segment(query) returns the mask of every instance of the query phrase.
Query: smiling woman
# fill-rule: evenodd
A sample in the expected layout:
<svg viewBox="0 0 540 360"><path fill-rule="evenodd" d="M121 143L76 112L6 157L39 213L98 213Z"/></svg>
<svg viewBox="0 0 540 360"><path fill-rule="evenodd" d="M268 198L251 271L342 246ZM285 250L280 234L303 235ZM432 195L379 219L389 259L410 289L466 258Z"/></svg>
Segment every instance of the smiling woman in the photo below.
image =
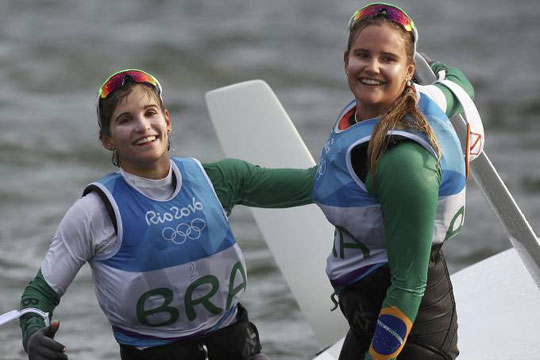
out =
<svg viewBox="0 0 540 360"><path fill-rule="evenodd" d="M172 127L168 110L163 106L161 86L155 77L141 70L129 69L111 75L99 89L98 120L102 145L113 153L113 162L121 170L109 174L87 186L82 197L68 211L59 225L38 274L25 290L20 305L31 312L21 317L23 345L30 359L66 359L65 347L53 339L59 325L57 320L46 326L38 311L52 312L83 264L87 262L91 265L96 296L101 307L110 322L123 359L205 359L211 354L211 359L264 359L256 326L249 321L246 309L239 302L247 284L245 261L241 250L235 240L226 217L237 204L264 207L287 207L311 203L314 168L305 170L283 169L264 169L239 160L229 159L205 165L192 158L169 157L169 134Z"/></svg>
<svg viewBox="0 0 540 360"><path fill-rule="evenodd" d="M411 41L410 37L400 31L395 31L391 22L385 23L380 22L373 26L367 27L362 31L356 31L350 44L350 48L344 54L345 69L349 86L356 98L357 106L356 119L359 121L375 117L387 109L404 90L408 81L412 79L416 67L408 55L406 49L406 43Z"/></svg>
<svg viewBox="0 0 540 360"><path fill-rule="evenodd" d="M139 70L128 69L114 74L107 79L99 90L98 121L100 128L100 139L104 147L113 153L113 163L119 167L122 155L122 168L135 175L156 179L163 178L169 166L168 150L169 146L168 137L171 131L171 125L168 110L164 108L162 97L162 89L157 79L150 74Z"/></svg>
<svg viewBox="0 0 540 360"><path fill-rule="evenodd" d="M462 228L465 205L466 165L460 142L447 117L456 113L458 109L451 94L441 85L434 85L428 90L412 83L416 65L414 61L418 33L412 19L399 7L386 3L372 3L356 11L350 19L348 44L343 57L348 84L354 99L340 114L322 152L319 171L314 186L314 199L336 229L333 249L327 259L327 273L339 299L339 305L350 326L340 354L340 360L357 359L389 360L394 359L453 359L458 355L456 310L446 263L441 249L443 242L456 235ZM433 63L434 72L462 73L439 63ZM453 78L472 94L472 87L463 75Z"/></svg>
<svg viewBox="0 0 540 360"><path fill-rule="evenodd" d="M159 179L164 178L169 168L168 145L168 135L171 131L171 125L168 110L164 109L161 101L148 85L136 84L131 87L128 85L118 92L118 99L117 104L111 116L109 127L100 129L100 137L104 148L117 153L117 160L124 170L135 175L152 179Z"/></svg>

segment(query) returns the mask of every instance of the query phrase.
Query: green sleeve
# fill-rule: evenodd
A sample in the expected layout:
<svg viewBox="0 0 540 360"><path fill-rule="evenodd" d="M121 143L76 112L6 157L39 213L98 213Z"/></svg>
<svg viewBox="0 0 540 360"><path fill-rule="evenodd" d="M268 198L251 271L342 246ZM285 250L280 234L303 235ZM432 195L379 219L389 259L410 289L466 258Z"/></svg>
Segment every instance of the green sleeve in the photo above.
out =
<svg viewBox="0 0 540 360"><path fill-rule="evenodd" d="M378 198L381 204L386 238L386 247L391 277L391 285L388 289L382 305L381 315L386 311L411 326L415 319L426 287L429 261L432 243L432 236L438 197L438 191L441 179L436 159L425 149L415 142L405 142L387 150L379 162L374 183L371 183L369 173L367 184L372 194ZM384 333L375 331L374 339ZM407 335L411 330L407 325ZM371 359L369 353L366 358Z"/></svg>
<svg viewBox="0 0 540 360"><path fill-rule="evenodd" d="M224 209L229 214L234 206L239 204L253 207L274 208L282 208L303 205L312 203L312 191L316 167L305 169L275 169L263 168L238 159L225 159L214 163L203 164L204 169L209 177Z"/></svg>
<svg viewBox="0 0 540 360"><path fill-rule="evenodd" d="M49 313L49 318L51 318L53 311L60 301L60 297L58 295L48 284L45 280L40 269L35 277L25 289L21 298L20 308L36 308ZM20 319L20 324L22 331L24 345L27 339L30 334L46 326L42 317L36 314L29 313L24 315Z"/></svg>
<svg viewBox="0 0 540 360"><path fill-rule="evenodd" d="M463 72L458 68L449 66L441 62L435 62L431 64L432 71L437 75L439 71L444 70L446 71L446 75L445 79L453 82L462 87L469 96L474 100L474 88ZM447 108L446 113L449 118L461 112L462 108L459 102L448 88L441 84L434 84L444 93L447 103Z"/></svg>

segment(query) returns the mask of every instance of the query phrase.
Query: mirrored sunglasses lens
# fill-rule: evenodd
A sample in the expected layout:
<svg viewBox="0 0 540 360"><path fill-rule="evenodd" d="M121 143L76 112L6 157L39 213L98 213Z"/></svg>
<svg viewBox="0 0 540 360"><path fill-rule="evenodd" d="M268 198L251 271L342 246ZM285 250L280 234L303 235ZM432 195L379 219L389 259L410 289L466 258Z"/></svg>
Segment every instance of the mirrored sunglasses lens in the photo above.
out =
<svg viewBox="0 0 540 360"><path fill-rule="evenodd" d="M385 16L390 20L396 22L404 27L408 31L412 31L412 27L410 18L401 10L397 8L380 4L374 4L376 5L367 6L366 8L358 10L354 13L349 25L349 29L353 26L355 21L367 17L374 16L384 11Z"/></svg>
<svg viewBox="0 0 540 360"><path fill-rule="evenodd" d="M116 89L121 86L123 78L123 74L117 74L113 76L102 86L101 91L101 96L102 98L106 98L110 93Z"/></svg>
<svg viewBox="0 0 540 360"><path fill-rule="evenodd" d="M144 82L149 83L155 86L157 85L157 80L156 82L155 78L148 74L141 72L129 72L124 74L124 78L126 76L130 76L135 82L140 83Z"/></svg>
<svg viewBox="0 0 540 360"><path fill-rule="evenodd" d="M137 83L141 83L146 82L151 84L159 88L156 79L150 75L139 71L126 71L114 75L104 84L100 90L100 98L107 98L110 93L116 90L124 85L124 81L127 76L131 77L131 79Z"/></svg>

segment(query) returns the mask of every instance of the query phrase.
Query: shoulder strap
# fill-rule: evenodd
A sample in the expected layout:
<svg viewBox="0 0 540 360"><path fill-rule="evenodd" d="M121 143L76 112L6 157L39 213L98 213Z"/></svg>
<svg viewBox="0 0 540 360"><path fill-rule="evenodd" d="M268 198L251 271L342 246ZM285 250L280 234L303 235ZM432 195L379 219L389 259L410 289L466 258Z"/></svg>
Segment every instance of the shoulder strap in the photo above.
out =
<svg viewBox="0 0 540 360"><path fill-rule="evenodd" d="M104 204L108 213L114 228L116 236L118 233L118 227L116 215L112 205L109 199L102 189L98 186L94 184L90 184L84 189L83 193L83 197L90 193L90 192L94 192L100 197ZM176 187L177 183L177 179L176 175L173 170L172 181L173 187Z"/></svg>
<svg viewBox="0 0 540 360"><path fill-rule="evenodd" d="M117 236L118 234L118 228L116 216L113 208L108 198L101 188L93 184L89 184L84 190L83 193L83 197L85 196L91 192L96 192L96 194L100 197L104 204L106 208L111 220L114 227L115 233Z"/></svg>

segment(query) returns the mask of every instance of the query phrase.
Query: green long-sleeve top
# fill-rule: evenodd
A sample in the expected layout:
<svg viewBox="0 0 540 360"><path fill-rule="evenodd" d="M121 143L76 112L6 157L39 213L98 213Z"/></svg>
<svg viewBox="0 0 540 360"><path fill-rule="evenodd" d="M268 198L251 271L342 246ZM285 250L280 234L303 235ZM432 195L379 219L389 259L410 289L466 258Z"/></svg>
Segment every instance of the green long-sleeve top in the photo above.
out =
<svg viewBox="0 0 540 360"><path fill-rule="evenodd" d="M382 305L382 309L398 308L413 324L426 287L429 259L431 251L433 227L437 207L438 193L441 177L436 160L424 147L412 142L404 142L386 151L377 167L375 179L372 183L369 173L366 184L370 193L380 201L384 222L386 245L391 281ZM374 354L374 358L367 352L366 359L379 358ZM377 341L377 336L382 335L376 332L372 341Z"/></svg>
<svg viewBox="0 0 540 360"><path fill-rule="evenodd" d="M441 175L437 165L437 161L425 148L413 142L403 142L387 150L378 163L375 177L373 181L370 173L367 174L366 181L368 191L380 201L384 222L386 246L391 279L391 284L382 305L382 309L399 309L413 324L426 288L428 267L431 250L433 229L437 205L439 187L441 180ZM474 94L473 87L460 70L439 62L431 65L433 71L446 70L446 78L458 84L473 98ZM450 117L460 112L461 107L450 90L442 85L435 85L444 93L447 103L446 114ZM366 352L365 360L380 359L376 353ZM393 357L384 357L385 360L395 360L401 348ZM380 341L376 337L380 335L376 332L372 341Z"/></svg>
<svg viewBox="0 0 540 360"><path fill-rule="evenodd" d="M203 164L203 168L208 176L225 211L230 214L235 205L242 205L271 208L280 208L303 205L312 202L312 189L313 179L316 167L309 169L265 169L237 159L227 159L214 163ZM50 286L40 269L35 277L25 289L21 299L21 308L33 307L48 312L52 317L52 312L59 303L61 295ZM20 322L23 333L23 343L25 343L28 335L44 326L44 321L40 316L31 313L22 317ZM54 265L54 271L63 271L76 272L80 268ZM66 278L73 278L76 274L71 274ZM70 238L62 240L68 242Z"/></svg>

